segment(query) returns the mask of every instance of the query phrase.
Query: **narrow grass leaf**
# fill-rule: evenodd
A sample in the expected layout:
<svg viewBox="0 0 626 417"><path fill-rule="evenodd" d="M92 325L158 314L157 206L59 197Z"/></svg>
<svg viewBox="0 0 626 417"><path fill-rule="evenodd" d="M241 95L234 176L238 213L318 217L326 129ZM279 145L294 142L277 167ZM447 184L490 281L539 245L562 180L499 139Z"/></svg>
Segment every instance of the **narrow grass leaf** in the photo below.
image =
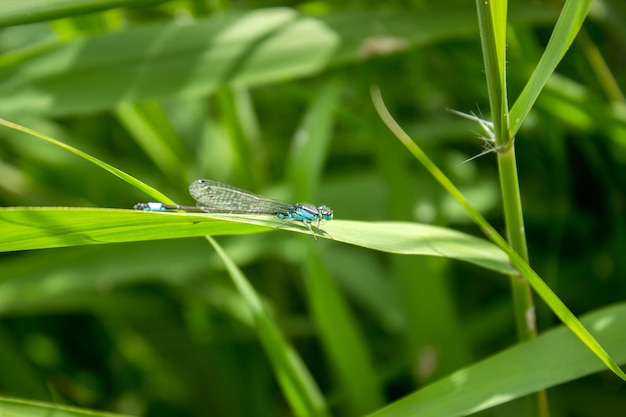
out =
<svg viewBox="0 0 626 417"><path fill-rule="evenodd" d="M126 415L111 413L107 413L84 409L77 408L54 404L0 397L0 415L8 417L21 417L25 416L32 417L119 417L125 417Z"/></svg>
<svg viewBox="0 0 626 417"><path fill-rule="evenodd" d="M19 131L43 140L54 145L70 152L88 161L123 180L128 183L142 190L158 201L174 205L173 201L159 191L115 167L92 156L76 148L59 141L39 132L6 120L0 118L0 125Z"/></svg>
<svg viewBox="0 0 626 417"><path fill-rule="evenodd" d="M560 15L546 49L524 89L510 111L510 132L513 137L520 128L541 92L578 33L592 4L592 0L567 0Z"/></svg>

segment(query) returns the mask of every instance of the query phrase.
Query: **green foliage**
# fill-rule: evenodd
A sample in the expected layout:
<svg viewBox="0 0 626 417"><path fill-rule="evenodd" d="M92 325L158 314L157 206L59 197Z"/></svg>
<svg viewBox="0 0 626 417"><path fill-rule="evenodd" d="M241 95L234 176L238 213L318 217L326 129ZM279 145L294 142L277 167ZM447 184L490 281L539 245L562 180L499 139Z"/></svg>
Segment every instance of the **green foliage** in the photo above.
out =
<svg viewBox="0 0 626 417"><path fill-rule="evenodd" d="M555 415L610 416L624 413L624 384L568 329L557 324L554 313L576 326L562 302L582 317L583 324L617 363L626 363L625 261L626 239L623 216L626 127L620 66L624 47L624 9L620 2L607 2L585 22L590 2L566 1L562 11L546 6L489 2L477 11L456 0L408 7L402 2L368 3L313 2L289 5L224 3L140 0L19 2L0 0L0 118L0 252L0 415L191 415L266 416L389 415L457 416L478 413L524 414L522 397L549 388L549 404ZM306 227L265 217L182 213L145 213L129 209L138 201L191 204L186 185L198 177L216 179L288 201L314 201L332 206L336 219L323 224L315 240ZM549 305L537 304L539 337L520 344L514 342L520 315L504 275L516 275L513 266L523 271ZM369 92L372 84L378 84L391 114L432 161L444 190L397 142L374 111ZM446 107L468 112L493 111L495 141L486 147L511 146L513 158L486 156L462 163L483 150L473 136L478 127L445 111ZM509 256L478 233L496 236L486 223L471 225L478 213L510 240L521 257ZM511 211L522 226L511 234ZM526 238L531 269L524 268ZM516 303L522 289L513 284Z"/></svg>

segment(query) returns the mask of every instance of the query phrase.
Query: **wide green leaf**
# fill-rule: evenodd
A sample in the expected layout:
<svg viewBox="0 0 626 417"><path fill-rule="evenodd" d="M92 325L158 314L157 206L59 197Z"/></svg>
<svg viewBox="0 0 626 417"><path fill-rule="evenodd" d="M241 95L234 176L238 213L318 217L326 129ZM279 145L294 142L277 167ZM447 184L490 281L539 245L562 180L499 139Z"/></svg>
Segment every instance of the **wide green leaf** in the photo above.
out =
<svg viewBox="0 0 626 417"><path fill-rule="evenodd" d="M604 369L602 362L590 351L564 325L550 331L529 342L521 344L501 352L469 367L465 368L398 401L371 415L377 417L416 416L439 417L465 416L524 396L531 393L576 379ZM592 330L594 335L620 363L626 362L626 351L623 347L626 343L626 305L620 304L591 314L581 319L584 325Z"/></svg>
<svg viewBox="0 0 626 417"><path fill-rule="evenodd" d="M252 218L235 215L145 212L130 210L81 208L0 208L0 228L3 232L0 238L0 252L85 245L213 235L228 235L254 233L277 228L305 233L310 233L303 225L294 223L281 225L281 220L270 218ZM503 252L494 245L484 240L445 228L414 223L398 222L366 222L343 220L334 220L322 226L323 232L317 232L317 238L326 238L341 242L392 253L449 257L468 262L503 273L510 273L514 271Z"/></svg>
<svg viewBox="0 0 626 417"><path fill-rule="evenodd" d="M199 97L212 92L222 85L251 86L314 74L333 66L350 63L405 50L409 48L472 33L475 29L475 12L470 9L434 9L417 14L386 11L357 11L320 17L311 17L287 8L274 8L222 15L192 23L169 23L132 27L111 33L78 39L59 45L29 59L19 60L0 68L0 113L7 117L26 114L66 115L111 109L121 104L176 96ZM520 21L538 22L553 18L553 11L546 9L533 9L529 12L522 10L517 14Z"/></svg>

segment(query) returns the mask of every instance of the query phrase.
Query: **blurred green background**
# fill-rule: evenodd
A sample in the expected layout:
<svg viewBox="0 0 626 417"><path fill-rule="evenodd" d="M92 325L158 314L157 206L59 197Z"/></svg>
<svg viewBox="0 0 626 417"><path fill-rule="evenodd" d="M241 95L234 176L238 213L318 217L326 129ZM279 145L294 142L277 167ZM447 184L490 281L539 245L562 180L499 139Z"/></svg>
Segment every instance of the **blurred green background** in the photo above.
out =
<svg viewBox="0 0 626 417"><path fill-rule="evenodd" d="M444 226L480 235L460 208L398 143L374 113L369 88L379 84L391 113L495 227L503 226L496 162L492 154L464 162L486 149L478 125L447 112L449 108L490 118L474 4L458 1L260 2L142 1L56 2L40 5L5 0L0 2L0 116L62 140L135 176L183 204L192 204L186 188L193 179L210 178L287 200L329 205L340 219L413 221ZM257 339L245 307L212 249L200 238L0 253L0 394L10 396L144 416L269 416L292 415ZM220 243L241 267L303 359L336 415L362 415L401 397L434 380L516 342L508 279L492 272L445 259L390 255L297 234L278 232L218 238ZM626 292L626 229L624 222L626 179L626 113L620 89L626 82L626 6L619 0L596 2L586 23L517 137L517 154L531 264L576 315L622 301ZM2 127L0 131L0 206L66 206L128 208L149 197L70 153ZM348 303L375 370L377 393L363 409L350 405L312 319L308 260L313 252L319 256ZM508 49L509 95L514 102L540 57L559 12L558 2L511 2ZM626 407L626 387L607 371L556 387L548 392L554 416L619 416ZM524 415L524 402L516 401L488 411L483 415ZM540 332L558 323L540 301L537 305Z"/></svg>

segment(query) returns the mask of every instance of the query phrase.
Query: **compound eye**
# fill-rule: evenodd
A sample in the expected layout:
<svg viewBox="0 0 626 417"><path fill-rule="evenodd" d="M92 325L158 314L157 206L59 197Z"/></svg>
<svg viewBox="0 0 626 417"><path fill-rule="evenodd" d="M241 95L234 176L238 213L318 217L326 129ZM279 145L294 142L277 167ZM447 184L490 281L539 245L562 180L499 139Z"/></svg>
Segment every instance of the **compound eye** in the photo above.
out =
<svg viewBox="0 0 626 417"><path fill-rule="evenodd" d="M320 206L318 209L319 212L322 217L326 220L331 220L333 217L333 212L329 207L325 206Z"/></svg>

